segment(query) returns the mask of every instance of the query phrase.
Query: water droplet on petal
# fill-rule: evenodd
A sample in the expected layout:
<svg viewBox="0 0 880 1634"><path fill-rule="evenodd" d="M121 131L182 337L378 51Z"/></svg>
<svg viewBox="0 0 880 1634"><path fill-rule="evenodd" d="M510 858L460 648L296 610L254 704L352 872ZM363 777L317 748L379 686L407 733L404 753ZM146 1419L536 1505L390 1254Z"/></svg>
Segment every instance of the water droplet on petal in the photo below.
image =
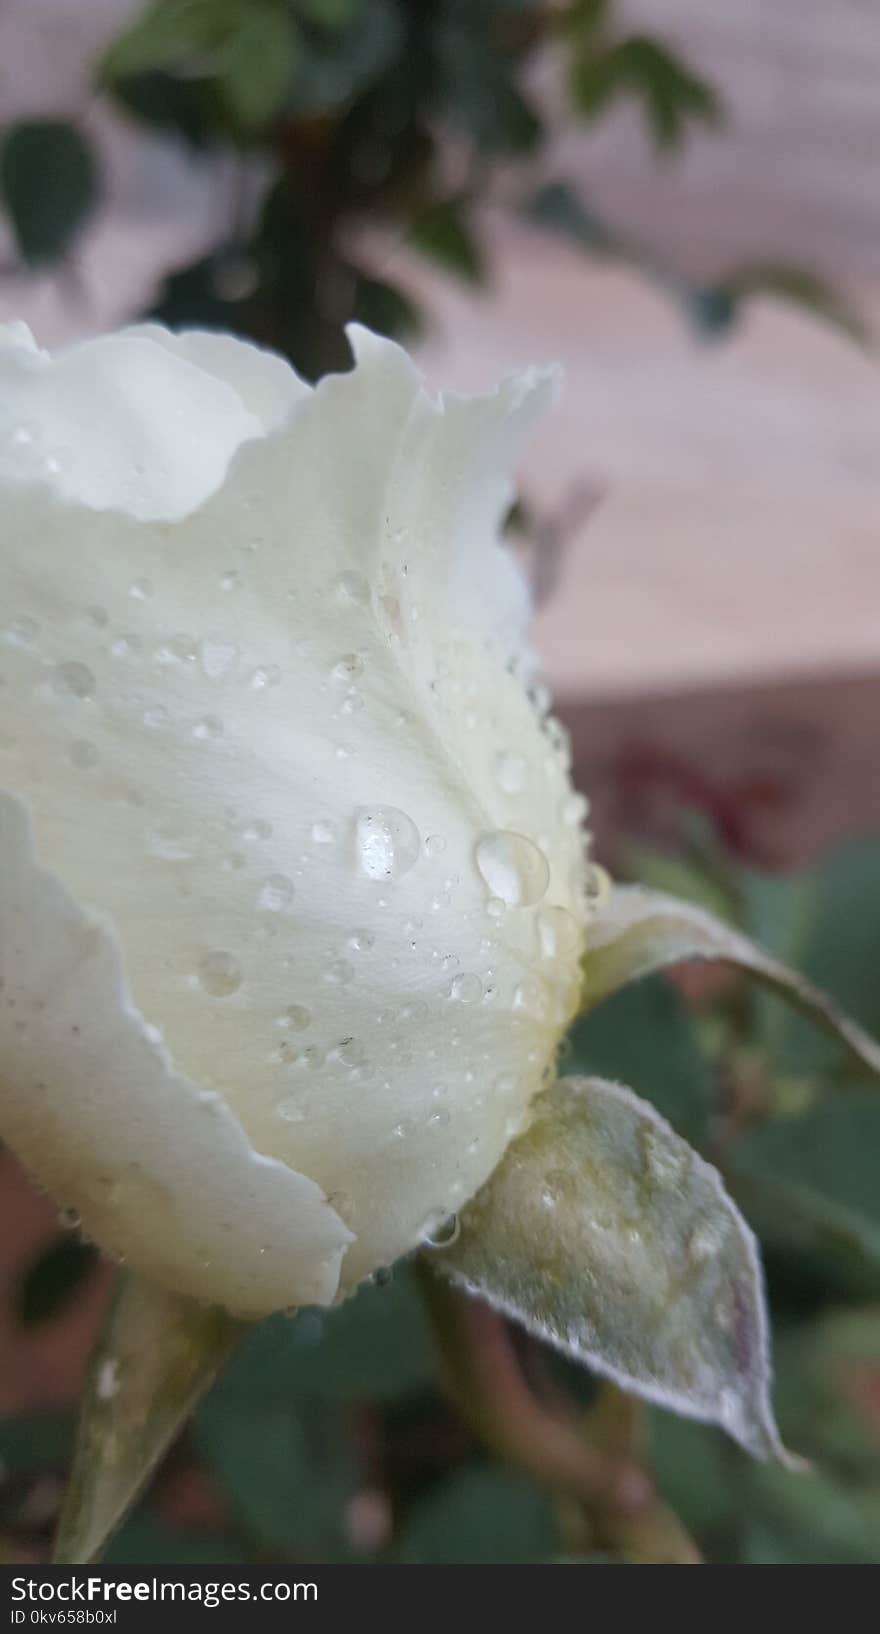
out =
<svg viewBox="0 0 880 1634"><path fill-rule="evenodd" d="M548 887L550 875L547 859L535 844L525 836L509 831L503 830L483 833L476 842L474 857L479 872L493 895L509 906L528 906L541 900Z"/></svg>
<svg viewBox="0 0 880 1634"><path fill-rule="evenodd" d="M370 587L363 575L353 571L345 571L340 573L332 583L331 588L336 597L343 602L347 601L359 605L364 605L370 600Z"/></svg>
<svg viewBox="0 0 880 1634"><path fill-rule="evenodd" d="M525 757L520 754L506 750L498 753L495 758L495 773L497 782L502 792L512 796L522 793L527 782L528 766Z"/></svg>
<svg viewBox="0 0 880 1634"><path fill-rule="evenodd" d="M290 1005L276 1020L276 1026L288 1028L298 1031L306 1030L312 1021L312 1013L306 1006Z"/></svg>
<svg viewBox="0 0 880 1634"><path fill-rule="evenodd" d="M382 881L400 878L411 870L417 861L421 850L421 840L416 826L407 814L393 807L360 808L355 819L355 833L357 856L360 867L369 878Z"/></svg>
<svg viewBox="0 0 880 1634"><path fill-rule="evenodd" d="M334 985L345 985L351 981L355 974L354 968L347 960L338 960L330 964L325 971L325 980Z"/></svg>
<svg viewBox="0 0 880 1634"><path fill-rule="evenodd" d="M338 838L338 827L334 822L329 820L319 820L313 823L310 832L312 843L316 845L325 845L333 843Z"/></svg>
<svg viewBox="0 0 880 1634"><path fill-rule="evenodd" d="M223 722L216 716L209 715L200 718L193 727L193 736L200 741L214 741L222 737L224 730Z"/></svg>
<svg viewBox="0 0 880 1634"><path fill-rule="evenodd" d="M549 961L579 951L582 939L581 929L573 915L566 909L560 906L549 906L540 909L536 918L536 925L541 955Z"/></svg>
<svg viewBox="0 0 880 1634"><path fill-rule="evenodd" d="M87 666L77 661L65 661L56 665L51 674L51 683L54 691L60 695L66 695L82 700L90 698L94 694L96 683L95 676Z"/></svg>
<svg viewBox="0 0 880 1634"><path fill-rule="evenodd" d="M76 740L70 745L69 758L71 763L77 770L87 770L93 768L99 761L99 752L94 744L86 740Z"/></svg>
<svg viewBox="0 0 880 1634"><path fill-rule="evenodd" d="M294 887L292 882L287 876L280 874L273 874L263 881L260 887L257 899L257 908L270 912L280 912L290 906L294 896Z"/></svg>
<svg viewBox="0 0 880 1634"><path fill-rule="evenodd" d="M304 1121L304 1113L298 1099L294 1097L286 1097L277 1103L276 1111L278 1115L284 1122L291 1123Z"/></svg>
<svg viewBox="0 0 880 1634"><path fill-rule="evenodd" d="M699 1265L715 1257L722 1248L725 1234L723 1228L711 1220L706 1219L697 1223L692 1229L687 1240L687 1255L692 1264Z"/></svg>
<svg viewBox="0 0 880 1634"><path fill-rule="evenodd" d="M455 1214L439 1208L431 1211L424 1219L419 1229L419 1241L427 1247L435 1249L449 1248L456 1242L460 1234L460 1222Z"/></svg>
<svg viewBox="0 0 880 1634"><path fill-rule="evenodd" d="M238 657L238 648L234 643L218 639L206 639L200 643L199 653L203 671L209 679L218 680L227 676L234 666Z"/></svg>
<svg viewBox="0 0 880 1634"><path fill-rule="evenodd" d="M462 974L454 978L450 986L448 996L453 1000L467 1005L477 1003L483 996L483 985L481 980L476 974Z"/></svg>
<svg viewBox="0 0 880 1634"><path fill-rule="evenodd" d="M204 990L214 997L229 997L241 987L242 973L239 964L227 951L212 951L203 955L198 964L198 978Z"/></svg>
<svg viewBox="0 0 880 1634"><path fill-rule="evenodd" d="M639 1136L647 1179L662 1190L670 1190L678 1186L685 1176L690 1166L690 1155L688 1147L674 1135L648 1122L643 1127Z"/></svg>
<svg viewBox="0 0 880 1634"><path fill-rule="evenodd" d="M363 674L364 666L363 661L357 653L347 653L338 659L332 666L331 673L333 680L340 685L348 686Z"/></svg>

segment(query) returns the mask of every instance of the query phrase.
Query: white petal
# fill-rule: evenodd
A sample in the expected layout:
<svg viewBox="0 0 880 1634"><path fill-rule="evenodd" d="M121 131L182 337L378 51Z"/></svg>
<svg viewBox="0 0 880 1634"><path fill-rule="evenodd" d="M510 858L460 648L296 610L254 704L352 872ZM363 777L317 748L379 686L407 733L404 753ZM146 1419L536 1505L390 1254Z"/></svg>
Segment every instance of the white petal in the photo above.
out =
<svg viewBox="0 0 880 1634"><path fill-rule="evenodd" d="M4 1135L52 1193L81 1214L85 1231L153 1276L197 1297L221 1301L242 1315L258 1314L277 1305L332 1301L349 1232L313 1182L273 1159L256 1154L228 1107L175 1073L164 1050L132 1006L126 993L118 944L110 926L79 908L53 875L36 866L28 843L26 818L19 803L0 792L0 1056Z"/></svg>
<svg viewBox="0 0 880 1634"><path fill-rule="evenodd" d="M169 520L185 516L219 487L237 447L273 426L307 389L281 360L227 337L198 333L177 339L154 325L84 342L54 356L39 351L17 325L0 332L0 484L46 482L61 496L101 510L117 508L143 520Z"/></svg>
<svg viewBox="0 0 880 1634"><path fill-rule="evenodd" d="M239 449L223 489L178 525L153 525L61 504L44 490L19 488L10 499L0 587L11 633L0 653L0 782L29 803L40 856L82 901L114 918L138 1009L161 1029L181 1072L225 1096L254 1144L315 1179L358 1236L343 1265L344 1287L413 1246L439 1212L454 1210L481 1185L524 1120L577 996L584 856L564 758L511 666L513 578L495 537L511 448L526 423L525 391L516 385L474 402L432 401L400 350L360 334L355 372L326 380L268 437Z"/></svg>

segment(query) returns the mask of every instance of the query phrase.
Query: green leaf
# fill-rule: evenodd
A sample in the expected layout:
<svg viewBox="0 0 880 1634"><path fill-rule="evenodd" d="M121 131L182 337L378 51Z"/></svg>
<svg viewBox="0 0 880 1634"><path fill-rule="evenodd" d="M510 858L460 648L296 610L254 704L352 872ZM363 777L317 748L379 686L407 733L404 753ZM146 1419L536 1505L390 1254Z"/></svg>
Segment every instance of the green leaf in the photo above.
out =
<svg viewBox="0 0 880 1634"><path fill-rule="evenodd" d="M267 1402L254 1392L247 1400L231 1401L219 1391L204 1403L196 1422L196 1442L209 1469L219 1479L240 1522L264 1550L311 1559L348 1553L343 1530L344 1506L357 1489L359 1475L344 1423L338 1414L310 1403L307 1412L297 1413L292 1400Z"/></svg>
<svg viewBox="0 0 880 1634"><path fill-rule="evenodd" d="M747 926L781 958L797 964L813 982L827 989L865 1028L880 1036L880 982L877 977L877 950L880 945L880 846L876 840L858 839L838 847L808 876L773 878L756 874L745 875L744 886ZM818 1038L799 1016L781 1009L775 1001L761 1009L761 1037L777 1070L787 1074L823 1077L833 1072L843 1061L839 1040Z"/></svg>
<svg viewBox="0 0 880 1634"><path fill-rule="evenodd" d="M148 1565L160 1562L164 1565L240 1565L243 1558L241 1543L222 1534L164 1524L148 1513L140 1512L133 1515L110 1544L103 1556L103 1565Z"/></svg>
<svg viewBox="0 0 880 1634"><path fill-rule="evenodd" d="M573 98L579 113L594 120L619 96L636 96L659 148L667 150L681 141L691 123L717 124L721 109L714 89L670 52L660 41L646 35L635 35L608 49L599 48L592 37L577 36L568 72Z"/></svg>
<svg viewBox="0 0 880 1634"><path fill-rule="evenodd" d="M713 1088L711 1067L698 1042L694 1024L681 997L669 983L658 977L619 992L577 1020L568 1038L569 1053L564 1056L566 1073L593 1075L639 1084L639 1090L685 1139L698 1146L705 1140Z"/></svg>
<svg viewBox="0 0 880 1634"><path fill-rule="evenodd" d="M217 1308L202 1306L129 1275L122 1276L93 1357L82 1402L74 1464L60 1522L54 1557L59 1564L82 1564L96 1558L141 1491L165 1451L242 1332L242 1325Z"/></svg>
<svg viewBox="0 0 880 1634"><path fill-rule="evenodd" d="M583 1007L589 1008L623 986L661 968L684 961L706 959L732 964L753 976L801 1010L846 1049L861 1071L880 1077L880 1045L823 992L801 976L762 951L745 936L698 907L661 893L634 886L617 886L591 922L587 952L584 957Z"/></svg>
<svg viewBox="0 0 880 1634"><path fill-rule="evenodd" d="M803 1254L825 1268L826 1276L840 1275L856 1292L880 1293L880 1188L877 1173L877 1155L880 1150L880 1100L872 1090L841 1092L798 1117L775 1120L743 1135L731 1149L731 1178L741 1200L766 1243Z"/></svg>
<svg viewBox="0 0 880 1634"><path fill-rule="evenodd" d="M880 1306L857 1310L828 1311L813 1323L783 1332L776 1346L777 1396L783 1428L812 1459L821 1460L831 1473L846 1479L876 1480L880 1474Z"/></svg>
<svg viewBox="0 0 880 1634"><path fill-rule="evenodd" d="M722 1187L720 1178L653 1109L622 1087L596 1079L562 1079L535 1101L532 1127L510 1147L488 1183L464 1211L459 1241L431 1258L437 1269L628 1390L690 1416L717 1422L757 1457L783 1456L769 1401L770 1375L762 1279L754 1239Z"/></svg>
<svg viewBox="0 0 880 1634"><path fill-rule="evenodd" d="M337 107L365 91L391 69L406 45L407 33L401 9L393 0L370 0L365 4L358 5L349 24L336 33L301 38L301 67L290 100L290 113L302 117Z"/></svg>
<svg viewBox="0 0 880 1634"><path fill-rule="evenodd" d="M254 1326L245 1336L212 1395L235 1401L263 1400L300 1403L309 1400L352 1401L361 1400L388 1401L429 1388L435 1377L433 1345L409 1268L398 1265L389 1283L362 1286L352 1298L332 1310L308 1309L289 1319L278 1314Z"/></svg>
<svg viewBox="0 0 880 1634"><path fill-rule="evenodd" d="M394 1554L402 1564L511 1564L536 1563L553 1556L561 1546L558 1525L550 1499L527 1479L490 1468L469 1468L449 1478L442 1486L413 1505L402 1528Z"/></svg>
<svg viewBox="0 0 880 1634"><path fill-rule="evenodd" d="M99 66L99 77L106 82L133 74L174 66L192 55L209 49L221 38L229 19L229 7L218 6L217 0L156 0L132 26L110 45Z"/></svg>
<svg viewBox="0 0 880 1634"><path fill-rule="evenodd" d="M516 62L501 52L487 34L484 19L475 8L466 22L448 18L439 20L431 33L443 99L450 111L480 151L487 154L525 154L534 150L543 134L540 118L516 84Z"/></svg>
<svg viewBox="0 0 880 1634"><path fill-rule="evenodd" d="M60 260L68 252L96 205L98 193L98 170L91 147L75 127L62 120L37 120L20 122L9 129L0 151L0 195L10 218L21 258L32 266Z"/></svg>
<svg viewBox="0 0 880 1634"><path fill-rule="evenodd" d="M267 0L265 4L253 3L216 56L214 66L220 77L223 94L233 114L244 126L257 126L269 122L286 102L293 83L299 59L297 31L291 13Z"/></svg>
<svg viewBox="0 0 880 1634"><path fill-rule="evenodd" d="M68 1462L73 1433L73 1421L69 1412L45 1411L0 1419L0 1464L6 1478L49 1469L63 1468Z"/></svg>
<svg viewBox="0 0 880 1634"><path fill-rule="evenodd" d="M756 295L770 295L799 306L829 322L860 344L868 344L872 338L870 326L864 314L840 291L823 279L805 269L778 263L757 263L740 269L726 277L714 292L728 298L734 311L739 300Z"/></svg>
<svg viewBox="0 0 880 1634"><path fill-rule="evenodd" d="M423 254L447 268L469 283L480 284L485 276L485 264L480 247L467 220L465 201L454 198L437 202L418 214L411 224L408 235L411 243Z"/></svg>
<svg viewBox="0 0 880 1634"><path fill-rule="evenodd" d="M384 281L358 273L356 285L353 314L355 320L390 338L413 338L421 332L422 320L418 307L404 291Z"/></svg>
<svg viewBox="0 0 880 1634"><path fill-rule="evenodd" d="M822 1471L813 1471L807 1478L779 1469L758 1471L748 1487L748 1511L750 1526L745 1549L744 1564L864 1564L880 1562L880 1481L865 1487L848 1488Z"/></svg>
<svg viewBox="0 0 880 1634"><path fill-rule="evenodd" d="M97 1268L98 1258L96 1249L69 1232L57 1238L28 1266L17 1287L16 1300L19 1318L25 1326L55 1319L79 1295L84 1284Z"/></svg>
<svg viewBox="0 0 880 1634"><path fill-rule="evenodd" d="M579 247L600 255L617 253L619 248L616 239L604 222L580 200L575 190L566 182L552 182L543 185L525 202L524 213L529 220L541 227L558 233Z"/></svg>

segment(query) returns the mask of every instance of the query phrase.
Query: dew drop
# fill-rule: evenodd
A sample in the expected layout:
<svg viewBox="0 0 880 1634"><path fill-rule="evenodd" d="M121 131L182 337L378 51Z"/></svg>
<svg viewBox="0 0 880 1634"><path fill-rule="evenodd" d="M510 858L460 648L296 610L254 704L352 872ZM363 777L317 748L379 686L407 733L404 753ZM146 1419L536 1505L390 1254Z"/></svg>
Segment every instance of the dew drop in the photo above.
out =
<svg viewBox="0 0 880 1634"><path fill-rule="evenodd" d="M238 647L233 643L218 639L206 639L200 643L199 654L202 668L208 679L217 680L222 679L228 675L234 666L238 657Z"/></svg>
<svg viewBox="0 0 880 1634"><path fill-rule="evenodd" d="M351 934L348 940L349 946L356 951L368 951L374 946L375 938L372 933L366 930L357 930Z"/></svg>
<svg viewBox="0 0 880 1634"><path fill-rule="evenodd" d="M536 918L536 925L539 947L542 957L549 960L556 959L579 950L582 938L581 930L574 916L566 909L560 906L548 906L540 910Z"/></svg>
<svg viewBox="0 0 880 1634"><path fill-rule="evenodd" d="M612 881L606 870L598 864L592 863L587 867L583 883L583 888L585 903L587 908L594 911L602 907L608 899L612 890Z"/></svg>
<svg viewBox="0 0 880 1634"><path fill-rule="evenodd" d="M312 825L310 832L310 837L313 844L318 845L326 845L331 844L338 838L338 826L332 821L327 819L315 821Z"/></svg>
<svg viewBox="0 0 880 1634"><path fill-rule="evenodd" d="M476 974L462 974L455 977L449 987L448 995L451 1000L467 1005L478 1003L483 996L483 985L481 980Z"/></svg>
<svg viewBox="0 0 880 1634"><path fill-rule="evenodd" d="M358 862L363 872L371 879L382 881L400 878L410 871L418 860L421 848L421 840L416 826L407 814L393 807L360 808L355 817L355 834Z"/></svg>
<svg viewBox="0 0 880 1634"><path fill-rule="evenodd" d="M142 720L144 725L151 730L161 730L167 726L170 718L167 710L164 706L158 705L149 708L143 712Z"/></svg>
<svg viewBox="0 0 880 1634"><path fill-rule="evenodd" d="M207 715L199 719L193 727L192 736L198 740L203 741L215 741L223 736L224 728L223 723L217 716Z"/></svg>
<svg viewBox="0 0 880 1634"><path fill-rule="evenodd" d="M689 1165L689 1152L684 1143L651 1124L645 1124L641 1130L640 1141L646 1174L649 1180L661 1190L671 1190L679 1185L686 1175Z"/></svg>
<svg viewBox="0 0 880 1634"><path fill-rule="evenodd" d="M296 1031L302 1031L308 1028L312 1020L312 1013L307 1007L298 1005L290 1005L276 1019L276 1026L292 1029Z"/></svg>
<svg viewBox="0 0 880 1634"><path fill-rule="evenodd" d="M343 571L332 581L331 590L340 601L353 603L357 605L366 605L370 598L370 588L366 579L359 573L352 571Z"/></svg>
<svg viewBox="0 0 880 1634"><path fill-rule="evenodd" d="M528 906L541 900L548 887L550 875L547 859L534 843L524 836L510 831L503 830L483 833L476 842L474 856L478 871L494 896L509 906Z"/></svg>
<svg viewBox="0 0 880 1634"><path fill-rule="evenodd" d="M200 984L206 992L215 997L229 997L241 987L242 973L239 964L229 953L222 951L211 951L202 956L198 964L197 971Z"/></svg>
<svg viewBox="0 0 880 1634"><path fill-rule="evenodd" d="M235 570L229 570L222 574L219 582L222 590L228 593L238 590L241 586L241 574Z"/></svg>
<svg viewBox="0 0 880 1634"><path fill-rule="evenodd" d="M174 662L186 665L194 663L198 655L198 644L192 636L184 632L179 632L170 636L157 650L155 656L160 663L169 664Z"/></svg>
<svg viewBox="0 0 880 1634"><path fill-rule="evenodd" d="M724 1233L712 1220L699 1221L692 1229L687 1240L687 1255L692 1264L697 1265L703 1264L716 1256L722 1248Z"/></svg>
<svg viewBox="0 0 880 1634"><path fill-rule="evenodd" d="M250 676L250 686L257 691L262 691L279 685L282 679L282 672L279 666L275 665L257 667Z"/></svg>
<svg viewBox="0 0 880 1634"><path fill-rule="evenodd" d="M299 1101L296 1097L285 1097L277 1103L276 1111L278 1116L285 1122L290 1123L300 1122L304 1120L304 1113Z"/></svg>
<svg viewBox="0 0 880 1634"><path fill-rule="evenodd" d="M78 1228L81 1222L81 1217L80 1212L75 1208L69 1207L62 1210L58 1216L58 1222L61 1227L66 1230L74 1230Z"/></svg>
<svg viewBox="0 0 880 1634"><path fill-rule="evenodd" d="M82 700L90 698L95 690L96 683L94 674L87 666L77 661L65 661L55 666L51 675L51 682L53 689L57 694L70 696Z"/></svg>
<svg viewBox="0 0 880 1634"><path fill-rule="evenodd" d="M589 809L589 802L583 795L575 793L566 796L560 807L560 818L565 826L574 827L581 823L587 816Z"/></svg>
<svg viewBox="0 0 880 1634"><path fill-rule="evenodd" d="M273 831L272 825L265 820L257 818L249 822L242 831L242 838L247 842L265 841L271 837Z"/></svg>
<svg viewBox="0 0 880 1634"><path fill-rule="evenodd" d="M133 581L129 588L129 594L134 599L141 600L148 599L152 596L154 592L152 583L147 578L140 578Z"/></svg>
<svg viewBox="0 0 880 1634"><path fill-rule="evenodd" d="M78 770L88 770L94 767L99 761L99 752L94 744L86 740L76 740L70 745L69 756L70 762Z"/></svg>
<svg viewBox="0 0 880 1634"><path fill-rule="evenodd" d="M331 672L332 679L339 685L349 686L363 674L364 666L363 661L357 653L347 653L341 657L332 665Z"/></svg>
<svg viewBox="0 0 880 1634"><path fill-rule="evenodd" d="M527 782L528 766L525 757L517 753L505 750L498 753L495 758L495 774L498 785L503 792L512 796L522 793Z"/></svg>
<svg viewBox="0 0 880 1634"><path fill-rule="evenodd" d="M257 907L262 910L275 913L281 912L289 906L294 896L294 887L292 881L284 874L273 874L263 881L258 892Z"/></svg>
<svg viewBox="0 0 880 1634"><path fill-rule="evenodd" d="M442 854L446 848L446 842L442 835L428 835L425 840L424 847L425 855L431 859Z"/></svg>
<svg viewBox="0 0 880 1634"><path fill-rule="evenodd" d="M22 616L11 621L3 632L4 639L11 645L22 647L32 645L39 632L39 627L35 620L26 616Z"/></svg>
<svg viewBox="0 0 880 1634"><path fill-rule="evenodd" d="M427 1247L435 1249L449 1248L456 1242L460 1234L460 1223L457 1216L439 1208L431 1211L424 1219L419 1229L419 1240Z"/></svg>
<svg viewBox="0 0 880 1634"><path fill-rule="evenodd" d="M352 980L355 974L354 967L347 960L338 960L330 964L324 972L324 977L327 982L333 985L346 985Z"/></svg>

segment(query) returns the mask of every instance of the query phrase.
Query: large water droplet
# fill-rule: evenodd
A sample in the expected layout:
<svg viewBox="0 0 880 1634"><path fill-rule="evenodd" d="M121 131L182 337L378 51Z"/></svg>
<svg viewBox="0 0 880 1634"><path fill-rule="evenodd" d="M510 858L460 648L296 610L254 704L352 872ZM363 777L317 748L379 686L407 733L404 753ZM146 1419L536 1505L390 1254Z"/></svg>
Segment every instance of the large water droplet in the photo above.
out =
<svg viewBox="0 0 880 1634"><path fill-rule="evenodd" d="M294 887L292 881L282 874L273 874L264 881L260 887L257 899L258 908L270 912L281 912L289 906L294 896Z"/></svg>
<svg viewBox="0 0 880 1634"><path fill-rule="evenodd" d="M238 657L238 648L234 643L219 639L207 639L202 641L199 650L202 668L208 678L218 680L228 675L233 668Z"/></svg>
<svg viewBox="0 0 880 1634"><path fill-rule="evenodd" d="M548 888L550 874L547 859L535 844L526 837L511 831L502 830L483 833L476 842L474 856L478 871L494 896L510 906L526 906L539 902Z"/></svg>
<svg viewBox="0 0 880 1634"><path fill-rule="evenodd" d="M351 602L357 605L365 605L370 599L370 589L367 580L359 573L352 571L344 571L338 575L332 583L331 589L338 599L343 602Z"/></svg>
<svg viewBox="0 0 880 1634"><path fill-rule="evenodd" d="M419 1240L427 1247L435 1249L449 1248L456 1242L460 1234L460 1223L456 1215L439 1208L431 1211L424 1219L419 1230Z"/></svg>
<svg viewBox="0 0 880 1634"><path fill-rule="evenodd" d="M338 685L349 686L363 674L364 666L363 661L357 653L346 653L333 664L331 671L332 678Z"/></svg>
<svg viewBox="0 0 880 1634"><path fill-rule="evenodd" d="M236 992L241 986L242 974L239 964L228 952L216 950L204 954L198 964L198 978L205 991L215 997L227 997Z"/></svg>
<svg viewBox="0 0 880 1634"><path fill-rule="evenodd" d="M505 750L498 753L495 758L495 768L496 780L502 792L512 796L522 793L527 782L528 765L525 757L517 753Z"/></svg>
<svg viewBox="0 0 880 1634"><path fill-rule="evenodd" d="M96 683L94 674L87 666L77 661L65 661L56 665L51 674L51 683L54 691L60 695L66 695L83 700L90 698L95 690Z"/></svg>
<svg viewBox="0 0 880 1634"><path fill-rule="evenodd" d="M393 807L360 808L355 817L355 832L357 856L360 867L370 879L382 881L397 879L409 872L418 860L421 848L421 840L416 826L407 814Z"/></svg>
<svg viewBox="0 0 880 1634"><path fill-rule="evenodd" d="M543 957L551 960L573 953L580 948L582 933L577 921L567 909L555 905L542 908L536 917L536 925L540 951Z"/></svg>
<svg viewBox="0 0 880 1634"><path fill-rule="evenodd" d="M306 1030L312 1021L312 1013L306 1006L290 1005L276 1020L276 1025L285 1028L291 1028L297 1031Z"/></svg>
<svg viewBox="0 0 880 1634"><path fill-rule="evenodd" d="M450 985L449 992L450 999L465 1004L477 1004L483 995L483 985L481 980L477 975L464 973L455 977Z"/></svg>

